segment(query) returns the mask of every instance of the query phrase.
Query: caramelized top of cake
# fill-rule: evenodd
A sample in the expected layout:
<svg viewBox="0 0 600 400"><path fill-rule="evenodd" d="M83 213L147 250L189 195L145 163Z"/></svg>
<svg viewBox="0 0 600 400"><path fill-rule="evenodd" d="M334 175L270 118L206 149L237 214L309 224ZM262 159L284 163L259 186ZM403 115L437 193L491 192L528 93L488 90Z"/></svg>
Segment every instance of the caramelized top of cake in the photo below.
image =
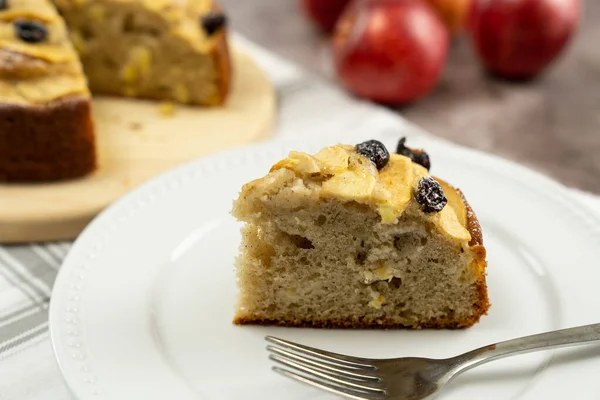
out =
<svg viewBox="0 0 600 400"><path fill-rule="evenodd" d="M275 193L278 187L289 184L291 178L296 189L312 201L336 200L342 202L354 202L368 206L381 217L381 222L385 224L395 224L412 201L418 203L423 213L437 225L449 236L457 240L470 241L471 237L465 221L465 207L460 195L450 186L441 181L442 185L431 177L427 169L421 165L416 163L411 155L389 154L383 145L377 142L373 151L371 146L373 141L369 141L365 147L342 144L327 147L313 155L307 153L293 151L284 159L275 164L266 176L251 182L243 187L242 196L254 193ZM420 151L412 154L422 154Z"/></svg>
<svg viewBox="0 0 600 400"><path fill-rule="evenodd" d="M6 7L0 10L0 102L25 105L36 104L43 104L62 97L75 94L89 95L85 76L75 50L69 41L65 24L49 0L12 0L5 3Z"/></svg>

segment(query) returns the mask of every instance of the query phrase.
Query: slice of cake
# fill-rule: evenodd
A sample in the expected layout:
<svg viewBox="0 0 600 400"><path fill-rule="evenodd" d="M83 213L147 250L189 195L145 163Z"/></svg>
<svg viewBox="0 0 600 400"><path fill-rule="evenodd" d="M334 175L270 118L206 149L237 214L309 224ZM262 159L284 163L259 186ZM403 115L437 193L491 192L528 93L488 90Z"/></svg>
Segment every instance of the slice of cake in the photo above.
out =
<svg viewBox="0 0 600 400"><path fill-rule="evenodd" d="M230 80L230 66L226 30L227 19L213 0L53 0L69 26L72 40L79 53L93 93L172 101L185 104L211 106L223 104L229 92Z"/></svg>
<svg viewBox="0 0 600 400"><path fill-rule="evenodd" d="M239 296L234 319L235 324L272 324L288 326L363 328L464 328L474 325L489 308L485 278L486 254L478 221L461 192L443 181L429 176L429 157L424 151L409 149L401 139L396 154L390 155L384 145L376 140L354 145L338 145L325 148L315 155L292 151L287 158L275 164L266 176L245 184L234 204L233 215L243 223L241 253L237 260Z"/></svg>
<svg viewBox="0 0 600 400"><path fill-rule="evenodd" d="M55 180L79 177L91 172L95 167L94 130L91 117L90 95L77 53L69 41L65 25L50 1L44 0L0 1L0 181L34 181Z"/></svg>

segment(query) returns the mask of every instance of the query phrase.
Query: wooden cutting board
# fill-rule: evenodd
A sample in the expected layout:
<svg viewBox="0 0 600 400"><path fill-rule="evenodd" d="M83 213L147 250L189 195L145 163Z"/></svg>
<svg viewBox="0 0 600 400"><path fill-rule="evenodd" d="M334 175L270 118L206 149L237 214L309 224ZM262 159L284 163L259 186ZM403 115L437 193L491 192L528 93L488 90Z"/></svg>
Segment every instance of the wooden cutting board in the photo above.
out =
<svg viewBox="0 0 600 400"><path fill-rule="evenodd" d="M237 52L233 56L234 73L230 97L224 107L211 109L176 106L174 114L169 117L159 112L160 103L137 100L99 97L94 99L94 114L96 125L99 165L96 172L82 179L65 182L45 184L0 184L0 243L38 242L42 241L74 239L99 212L139 184L177 165L207 154L267 137L271 132L276 112L276 98L274 89L257 65L247 55Z"/></svg>

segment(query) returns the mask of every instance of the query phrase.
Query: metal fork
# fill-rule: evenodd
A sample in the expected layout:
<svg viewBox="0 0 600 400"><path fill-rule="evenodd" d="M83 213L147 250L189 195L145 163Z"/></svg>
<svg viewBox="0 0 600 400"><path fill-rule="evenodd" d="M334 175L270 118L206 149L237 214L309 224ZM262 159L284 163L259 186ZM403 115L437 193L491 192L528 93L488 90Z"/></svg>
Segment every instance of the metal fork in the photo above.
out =
<svg viewBox="0 0 600 400"><path fill-rule="evenodd" d="M285 367L274 366L273 370L287 377L350 399L363 400L430 400L436 397L445 385L458 375L479 365L506 357L546 349L562 347L588 342L600 340L600 324L593 324L529 336L489 345L448 359L406 358L384 359L371 359L339 354L306 346L271 336L264 338L271 344L266 347L270 353L269 358Z"/></svg>

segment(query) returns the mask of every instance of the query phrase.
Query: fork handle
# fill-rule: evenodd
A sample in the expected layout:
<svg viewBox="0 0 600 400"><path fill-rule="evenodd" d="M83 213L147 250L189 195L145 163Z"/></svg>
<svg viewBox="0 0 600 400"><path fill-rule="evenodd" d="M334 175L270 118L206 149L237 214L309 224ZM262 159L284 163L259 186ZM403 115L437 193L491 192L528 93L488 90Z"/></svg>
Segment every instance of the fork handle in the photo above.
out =
<svg viewBox="0 0 600 400"><path fill-rule="evenodd" d="M510 356L522 354L542 350L570 346L593 341L600 341L600 324L591 324L582 326L533 335L497 343L486 346L455 357L450 360L455 364L454 372L458 374L485 363Z"/></svg>

